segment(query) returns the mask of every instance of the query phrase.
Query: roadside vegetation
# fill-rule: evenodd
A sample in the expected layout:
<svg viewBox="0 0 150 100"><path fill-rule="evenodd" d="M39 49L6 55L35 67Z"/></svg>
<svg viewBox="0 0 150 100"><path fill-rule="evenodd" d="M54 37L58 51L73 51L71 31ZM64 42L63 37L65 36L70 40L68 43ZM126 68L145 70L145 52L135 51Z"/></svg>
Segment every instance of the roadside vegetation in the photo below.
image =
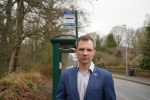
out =
<svg viewBox="0 0 150 100"><path fill-rule="evenodd" d="M46 77L45 77L38 72L27 72L29 73L24 73L16 74L14 73L8 76L6 76L0 79L0 100L51 100L52 92L52 81L51 81Z"/></svg>

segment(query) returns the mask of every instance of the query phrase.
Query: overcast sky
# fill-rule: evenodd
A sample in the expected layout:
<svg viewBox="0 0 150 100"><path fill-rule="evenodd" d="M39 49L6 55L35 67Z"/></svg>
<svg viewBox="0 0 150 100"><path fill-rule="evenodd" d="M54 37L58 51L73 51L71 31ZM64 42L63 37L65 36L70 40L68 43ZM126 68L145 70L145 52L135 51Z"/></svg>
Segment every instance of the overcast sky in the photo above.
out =
<svg viewBox="0 0 150 100"><path fill-rule="evenodd" d="M124 23L127 27L131 27L135 29L136 30L138 28L143 26L144 19L146 14L150 14L150 0L96 0L90 0L93 4L93 8L92 5L90 9L91 15L90 19L91 21L90 28L87 28L85 29L87 33L92 32L97 32L102 36L106 35L111 31L112 27L119 25L123 25Z"/></svg>

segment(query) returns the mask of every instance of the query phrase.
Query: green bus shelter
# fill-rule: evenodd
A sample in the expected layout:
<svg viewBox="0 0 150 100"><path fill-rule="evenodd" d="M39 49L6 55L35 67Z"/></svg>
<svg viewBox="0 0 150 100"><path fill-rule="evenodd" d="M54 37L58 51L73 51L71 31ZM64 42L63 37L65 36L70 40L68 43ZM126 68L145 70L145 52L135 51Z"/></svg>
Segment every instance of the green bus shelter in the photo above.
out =
<svg viewBox="0 0 150 100"><path fill-rule="evenodd" d="M61 63L62 55L61 57L62 53L74 53L74 49L76 48L75 45L75 43L78 38L76 36L70 35L59 35L61 36L57 36L49 40L52 42L53 46L53 93L52 97L53 95L53 100L55 100L57 90L60 78L61 71L62 67Z"/></svg>

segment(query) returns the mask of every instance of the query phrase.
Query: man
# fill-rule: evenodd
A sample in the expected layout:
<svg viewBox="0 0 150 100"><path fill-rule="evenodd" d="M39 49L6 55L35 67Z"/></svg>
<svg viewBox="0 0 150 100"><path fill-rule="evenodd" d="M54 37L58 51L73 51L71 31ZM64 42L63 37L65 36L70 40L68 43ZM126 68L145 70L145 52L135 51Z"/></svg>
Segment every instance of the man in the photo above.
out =
<svg viewBox="0 0 150 100"><path fill-rule="evenodd" d="M110 73L107 71L100 68L96 67L92 61L93 57L96 52L96 50L94 50L95 47L93 39L89 36L85 36L87 35L80 37L76 42L76 47L75 52L79 61L79 62L78 66L68 69L62 72L58 88L56 96L56 100L97 100L116 100L116 97L114 89L114 84L111 73Z"/></svg>

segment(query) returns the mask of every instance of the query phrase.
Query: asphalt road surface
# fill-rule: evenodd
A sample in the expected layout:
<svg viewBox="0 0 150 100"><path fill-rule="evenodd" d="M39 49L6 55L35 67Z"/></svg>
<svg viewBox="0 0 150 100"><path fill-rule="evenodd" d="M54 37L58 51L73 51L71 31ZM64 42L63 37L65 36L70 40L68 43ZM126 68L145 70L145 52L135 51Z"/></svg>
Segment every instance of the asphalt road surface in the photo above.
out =
<svg viewBox="0 0 150 100"><path fill-rule="evenodd" d="M117 100L150 100L150 86L145 85L129 81L115 78L113 78L115 87L115 89Z"/></svg>

